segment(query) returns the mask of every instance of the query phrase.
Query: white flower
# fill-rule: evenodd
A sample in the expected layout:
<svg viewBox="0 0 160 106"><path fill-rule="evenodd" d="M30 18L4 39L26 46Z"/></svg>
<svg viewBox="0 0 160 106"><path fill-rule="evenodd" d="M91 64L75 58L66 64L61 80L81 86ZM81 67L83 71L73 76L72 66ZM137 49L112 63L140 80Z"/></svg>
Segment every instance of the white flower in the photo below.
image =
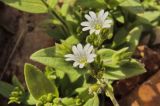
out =
<svg viewBox="0 0 160 106"><path fill-rule="evenodd" d="M90 30L90 34L95 33L96 35L100 33L101 29L106 28L110 28L111 26L112 20L108 19L106 19L108 16L108 12L104 12L104 10L103 10L99 11L98 15L96 15L96 13L92 11L89 12L89 16L87 13L85 16L85 18L88 20L83 22L82 21L81 26L83 26L85 27L81 30L85 31Z"/></svg>
<svg viewBox="0 0 160 106"><path fill-rule="evenodd" d="M83 49L82 44L77 44L77 46L73 46L72 48L73 54L69 54L65 55L66 59L64 60L69 61L74 61L73 66L76 67L79 65L79 68L83 68L84 67L86 63L90 63L94 61L94 59L96 56L95 52L94 54L93 51L93 46L89 44L86 44Z"/></svg>

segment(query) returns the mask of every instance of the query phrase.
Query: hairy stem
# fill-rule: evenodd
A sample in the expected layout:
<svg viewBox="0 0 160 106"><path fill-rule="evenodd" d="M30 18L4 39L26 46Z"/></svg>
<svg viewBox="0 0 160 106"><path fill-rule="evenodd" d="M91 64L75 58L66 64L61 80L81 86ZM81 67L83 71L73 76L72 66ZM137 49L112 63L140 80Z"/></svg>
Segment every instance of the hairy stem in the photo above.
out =
<svg viewBox="0 0 160 106"><path fill-rule="evenodd" d="M60 16L52 9L51 8L46 2L45 0L41 0L48 9L49 13L50 13L58 19L63 25L63 29L65 33L69 34L69 30L68 26L61 16Z"/></svg>
<svg viewBox="0 0 160 106"><path fill-rule="evenodd" d="M106 90L106 96L108 96L111 100L114 106L120 106L117 101L115 97L114 96L113 91L109 88L107 89Z"/></svg>
<svg viewBox="0 0 160 106"><path fill-rule="evenodd" d="M68 27L66 23L62 18L62 17L59 16L54 10L50 10L51 14L53 14L53 16L54 16L62 23L64 27L64 30L67 34L69 31Z"/></svg>

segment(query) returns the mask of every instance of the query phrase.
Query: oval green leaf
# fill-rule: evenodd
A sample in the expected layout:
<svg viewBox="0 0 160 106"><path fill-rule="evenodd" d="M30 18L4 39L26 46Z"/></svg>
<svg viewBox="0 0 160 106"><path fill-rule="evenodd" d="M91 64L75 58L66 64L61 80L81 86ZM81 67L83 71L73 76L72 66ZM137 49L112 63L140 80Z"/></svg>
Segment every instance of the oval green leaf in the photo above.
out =
<svg viewBox="0 0 160 106"><path fill-rule="evenodd" d="M97 95L95 94L93 98L89 99L84 105L85 106L99 106L99 99Z"/></svg>
<svg viewBox="0 0 160 106"><path fill-rule="evenodd" d="M56 95L54 96L59 96L57 95L57 91L53 88L56 86L52 84L40 70L36 67L30 64L25 64L24 74L25 76L25 80L30 93L31 93L31 94L35 99L39 99L40 97L49 93L52 93Z"/></svg>
<svg viewBox="0 0 160 106"><path fill-rule="evenodd" d="M0 0L1 1L10 6L20 10L23 11L31 13L47 13L48 11L47 7L46 7L42 1L43 0Z"/></svg>
<svg viewBox="0 0 160 106"><path fill-rule="evenodd" d="M139 75L145 73L146 71L144 67L144 65L143 65L135 60L136 59L132 59L130 62L123 65L117 68L115 68L107 67L105 72L103 76L105 78L112 80L117 80L124 79Z"/></svg>

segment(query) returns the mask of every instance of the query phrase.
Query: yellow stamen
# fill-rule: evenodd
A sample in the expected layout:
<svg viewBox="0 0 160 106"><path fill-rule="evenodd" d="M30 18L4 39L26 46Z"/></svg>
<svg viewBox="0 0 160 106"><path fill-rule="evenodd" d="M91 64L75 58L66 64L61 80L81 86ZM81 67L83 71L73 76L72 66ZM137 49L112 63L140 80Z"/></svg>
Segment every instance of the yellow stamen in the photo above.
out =
<svg viewBox="0 0 160 106"><path fill-rule="evenodd" d="M100 30L102 27L102 25L98 24L96 24L95 27L96 30Z"/></svg>
<svg viewBox="0 0 160 106"><path fill-rule="evenodd" d="M83 56L80 60L80 63L83 64L87 63L87 59L84 57Z"/></svg>

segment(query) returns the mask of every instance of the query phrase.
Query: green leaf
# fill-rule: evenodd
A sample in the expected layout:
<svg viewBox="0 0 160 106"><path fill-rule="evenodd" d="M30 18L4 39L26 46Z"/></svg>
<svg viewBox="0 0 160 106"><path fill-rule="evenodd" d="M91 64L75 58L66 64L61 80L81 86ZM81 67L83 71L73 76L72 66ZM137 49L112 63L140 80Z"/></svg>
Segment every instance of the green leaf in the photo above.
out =
<svg viewBox="0 0 160 106"><path fill-rule="evenodd" d="M75 89L82 86L84 81L84 77L83 76L76 78L76 82L75 80L74 82L69 79L73 77L71 76L70 76L67 74L65 74L62 78L61 75L58 74L63 74L62 71L56 71L58 72L56 82L60 92L64 92L62 94L62 96L66 96L64 97L69 96L73 96L75 93ZM73 73L69 73L72 75L74 75L74 72L71 72ZM71 86L72 84L72 88Z"/></svg>
<svg viewBox="0 0 160 106"><path fill-rule="evenodd" d="M83 7L87 7L88 9L88 7L93 8L105 8L106 5L104 0L77 0L77 2L76 3L81 6ZM91 4L92 4L92 5L91 6Z"/></svg>
<svg viewBox="0 0 160 106"><path fill-rule="evenodd" d="M68 3L64 3L66 4L63 4L60 10L60 12L62 16L66 16L69 8L69 4Z"/></svg>
<svg viewBox="0 0 160 106"><path fill-rule="evenodd" d="M76 89L77 94L78 92L78 97L83 100L86 101L94 96L92 95L90 95L89 92L89 85L84 85L81 87Z"/></svg>
<svg viewBox="0 0 160 106"><path fill-rule="evenodd" d="M58 0L47 0L47 4L48 4L50 8L54 8L55 6L58 2Z"/></svg>
<svg viewBox="0 0 160 106"><path fill-rule="evenodd" d="M123 48L117 51L110 49L101 49L96 53L99 54L103 62L103 66L110 67L119 67L119 66L124 64L130 60L132 54L129 52L128 53L128 48Z"/></svg>
<svg viewBox="0 0 160 106"><path fill-rule="evenodd" d="M126 37L128 33L127 29L123 28L120 28L118 32L115 34L112 45L113 48L117 47L121 45L125 42Z"/></svg>
<svg viewBox="0 0 160 106"><path fill-rule="evenodd" d="M89 99L84 105L85 106L99 106L99 99L97 95L95 94L93 98Z"/></svg>
<svg viewBox="0 0 160 106"><path fill-rule="evenodd" d="M31 59L35 61L39 62L45 65L55 68L57 70L62 71L68 74L72 82L73 81L74 81L79 78L81 74L80 75L80 71L78 72L76 68L74 68L70 62L66 62L64 57L57 57L55 53L53 52L55 52L55 48L53 47L49 48L43 49L42 50L35 52L37 53L32 54ZM84 71L82 70L81 70L82 72Z"/></svg>
<svg viewBox="0 0 160 106"><path fill-rule="evenodd" d="M30 58L31 58L31 59L46 65L49 66L53 67L61 65L59 63L59 61L61 61L64 59L61 57L55 57L56 55L55 51L55 47L51 47L43 49L42 49L32 54Z"/></svg>
<svg viewBox="0 0 160 106"><path fill-rule="evenodd" d="M30 64L25 64L24 72L25 78L26 83L29 90L29 91L35 99L39 99L40 97L49 93L52 93L56 95L54 96L58 96L56 91L54 90L54 86L56 86L52 84L40 70L36 67Z"/></svg>
<svg viewBox="0 0 160 106"><path fill-rule="evenodd" d="M141 13L144 12L144 9L140 2L139 2L136 0L124 0L124 2L120 3L120 5L123 9L128 11L129 12L133 14Z"/></svg>
<svg viewBox="0 0 160 106"><path fill-rule="evenodd" d="M143 0L142 5L143 5L145 9L152 10L152 9L155 10L160 10L160 8L159 3L155 0Z"/></svg>
<svg viewBox="0 0 160 106"><path fill-rule="evenodd" d="M47 13L48 11L48 10L42 1L43 0L0 0L1 1L10 6L23 11L33 13ZM54 1L56 0L52 0Z"/></svg>
<svg viewBox="0 0 160 106"><path fill-rule="evenodd" d="M141 25L141 23L146 24L152 25L153 24L154 26L154 22L157 22L160 18L160 12L158 11L144 11L146 12L137 14L137 20Z"/></svg>
<svg viewBox="0 0 160 106"><path fill-rule="evenodd" d="M113 16L118 22L123 23L125 22L124 17L120 11L115 11L117 12L113 12Z"/></svg>
<svg viewBox="0 0 160 106"><path fill-rule="evenodd" d="M45 71L45 73L44 73L47 78L52 81L56 79L56 70L51 67L46 66Z"/></svg>
<svg viewBox="0 0 160 106"><path fill-rule="evenodd" d="M112 59L112 63L115 64L121 65L127 62L129 62L130 58L131 60L132 53L130 52L128 52L128 47L124 48L123 48L118 51L114 54L113 53Z"/></svg>
<svg viewBox="0 0 160 106"><path fill-rule="evenodd" d="M70 53L71 51L72 46L80 42L79 41L75 36L71 36L69 37L65 40L60 41L63 43L59 44L56 43L56 48L55 46L56 50L56 55L62 57L64 57L64 55Z"/></svg>
<svg viewBox="0 0 160 106"><path fill-rule="evenodd" d="M22 102L25 104L30 105L34 105L38 102L37 101L32 95L27 92L26 96L25 94L24 97L24 98Z"/></svg>
<svg viewBox="0 0 160 106"><path fill-rule="evenodd" d="M129 45L129 51L134 52L136 48L139 43L139 40L141 36L142 30L143 32L143 27L142 26L138 26L134 28L129 32L129 34L126 39L126 40Z"/></svg>
<svg viewBox="0 0 160 106"><path fill-rule="evenodd" d="M65 72L69 76L71 81L73 82L78 79L81 75L83 72L84 74L84 70L78 69L80 70L78 70L72 66L72 63L68 62L65 61L65 59L64 55L70 53L71 49L71 47L75 44L77 44L78 40L73 36L72 36L67 39L68 40L62 41L62 44L56 44L56 47L52 47L40 50L31 55L31 57L30 58L35 61L39 62L45 65L55 68L57 70Z"/></svg>
<svg viewBox="0 0 160 106"><path fill-rule="evenodd" d="M112 9L118 6L120 2L118 1L120 0L105 0L107 6ZM121 1L122 1L123 0L121 0Z"/></svg>
<svg viewBox="0 0 160 106"><path fill-rule="evenodd" d="M106 70L103 76L105 78L112 80L117 80L124 79L139 75L145 73L143 72L147 72L146 71L144 67L144 65L143 65L135 60L136 59L132 59L129 63L124 64L121 66L117 68L106 67Z"/></svg>
<svg viewBox="0 0 160 106"><path fill-rule="evenodd" d="M11 85L5 82L1 81L0 82L0 95L5 96L3 97L9 98L10 95L13 90L14 90L14 86Z"/></svg>
<svg viewBox="0 0 160 106"><path fill-rule="evenodd" d="M113 54L117 51L115 51L111 49L101 49L96 53L99 54L102 60L103 60L103 64L106 65L112 64L112 58Z"/></svg>

